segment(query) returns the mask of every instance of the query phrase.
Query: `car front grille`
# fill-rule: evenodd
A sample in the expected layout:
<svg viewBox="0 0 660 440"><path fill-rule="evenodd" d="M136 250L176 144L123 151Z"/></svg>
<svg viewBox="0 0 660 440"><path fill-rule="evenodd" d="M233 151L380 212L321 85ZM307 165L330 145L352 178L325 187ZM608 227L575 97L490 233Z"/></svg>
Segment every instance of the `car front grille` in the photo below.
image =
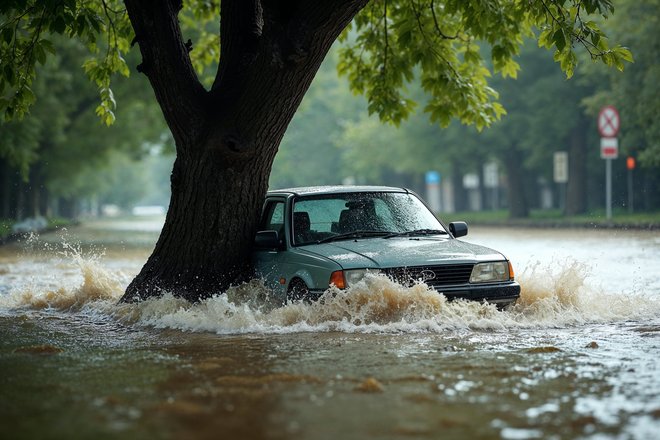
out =
<svg viewBox="0 0 660 440"><path fill-rule="evenodd" d="M430 266L402 267L386 269L385 273L395 281L403 285L408 286L418 282L423 282L432 287L463 285L468 283L471 275L474 264L452 264L454 265Z"/></svg>

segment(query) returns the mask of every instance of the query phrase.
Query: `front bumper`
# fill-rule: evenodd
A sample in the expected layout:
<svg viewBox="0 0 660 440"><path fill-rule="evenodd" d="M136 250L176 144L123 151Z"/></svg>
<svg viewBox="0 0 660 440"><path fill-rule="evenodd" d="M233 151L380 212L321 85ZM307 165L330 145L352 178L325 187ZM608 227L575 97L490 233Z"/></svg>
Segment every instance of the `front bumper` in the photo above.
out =
<svg viewBox="0 0 660 440"><path fill-rule="evenodd" d="M486 301L502 307L514 303L520 296L520 286L516 281L506 283L478 285L466 285L454 287L444 287L438 288L438 291L444 295L448 300L463 299L478 301Z"/></svg>

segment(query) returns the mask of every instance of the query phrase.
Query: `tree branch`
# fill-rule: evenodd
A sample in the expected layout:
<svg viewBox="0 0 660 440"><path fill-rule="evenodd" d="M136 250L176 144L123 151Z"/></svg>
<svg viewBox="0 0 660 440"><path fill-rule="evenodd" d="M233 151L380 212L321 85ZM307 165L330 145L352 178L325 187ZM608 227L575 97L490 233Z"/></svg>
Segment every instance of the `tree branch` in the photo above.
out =
<svg viewBox="0 0 660 440"><path fill-rule="evenodd" d="M171 129L179 152L183 153L199 139L205 124L205 110L204 105L206 92L200 82L194 70L186 47L183 41L177 15L181 8L181 2L176 0L125 0L129 17L133 26L143 59L138 69L147 76L153 88L168 125Z"/></svg>
<svg viewBox="0 0 660 440"><path fill-rule="evenodd" d="M222 82L228 83L238 80L241 76L240 72L250 64L257 55L258 47L262 36L264 23L263 16L263 10L260 0L242 0L238 1L222 0L221 5L220 31L221 51L218 70L211 90L216 90Z"/></svg>
<svg viewBox="0 0 660 440"><path fill-rule="evenodd" d="M209 147L221 149L223 154L251 155L264 146L264 133L270 133L268 143L280 143L276 137L282 135L331 45L357 12L366 4L368 0L329 0L314 2L302 0L275 1L271 0L223 0L221 7L221 52L218 71L210 94ZM273 112L273 107L279 108L278 112ZM255 127L261 127L258 133Z"/></svg>
<svg viewBox="0 0 660 440"><path fill-rule="evenodd" d="M456 35L452 36L446 35L440 28L436 13L435 14L435 9L434 0L431 0L430 4L430 8L432 15L435 29L439 36L444 39L450 39L448 40L458 39L459 37L460 32L457 31Z"/></svg>

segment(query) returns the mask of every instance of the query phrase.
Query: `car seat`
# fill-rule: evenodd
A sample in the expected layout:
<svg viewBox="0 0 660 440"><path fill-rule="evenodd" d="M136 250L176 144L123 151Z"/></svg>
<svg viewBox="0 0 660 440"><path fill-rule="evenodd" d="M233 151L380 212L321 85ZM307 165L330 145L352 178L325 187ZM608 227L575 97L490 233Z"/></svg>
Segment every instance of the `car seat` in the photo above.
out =
<svg viewBox="0 0 660 440"><path fill-rule="evenodd" d="M294 223L293 227L294 231L294 238L296 244L305 243L310 241L311 234L310 227L311 229L311 224L308 212L294 212L293 216Z"/></svg>

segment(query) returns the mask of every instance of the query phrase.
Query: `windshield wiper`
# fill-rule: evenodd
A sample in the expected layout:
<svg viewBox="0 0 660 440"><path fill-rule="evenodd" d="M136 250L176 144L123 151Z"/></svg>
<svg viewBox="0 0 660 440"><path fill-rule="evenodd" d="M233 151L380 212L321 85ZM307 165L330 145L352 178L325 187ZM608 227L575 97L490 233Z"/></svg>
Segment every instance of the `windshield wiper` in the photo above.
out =
<svg viewBox="0 0 660 440"><path fill-rule="evenodd" d="M349 239L354 238L358 238L380 236L388 236L392 232L384 231L362 230L358 230L327 237L316 242L318 244L339 240Z"/></svg>
<svg viewBox="0 0 660 440"><path fill-rule="evenodd" d="M382 238L386 238L385 239L394 237L411 236L434 235L448 235L447 231L442 230L430 229L417 229L419 230L407 231L403 232L391 233Z"/></svg>

